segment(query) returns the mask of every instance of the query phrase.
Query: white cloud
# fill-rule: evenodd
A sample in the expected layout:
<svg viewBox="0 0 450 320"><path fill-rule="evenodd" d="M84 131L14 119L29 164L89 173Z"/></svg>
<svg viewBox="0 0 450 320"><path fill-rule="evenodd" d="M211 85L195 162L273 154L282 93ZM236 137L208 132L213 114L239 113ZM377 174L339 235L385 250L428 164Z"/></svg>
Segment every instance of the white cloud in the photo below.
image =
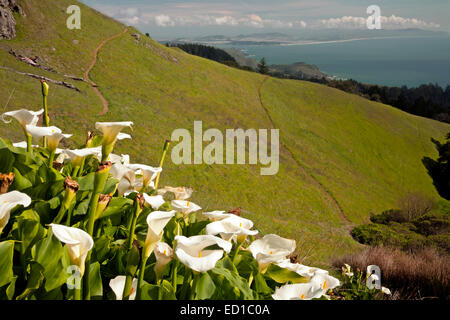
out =
<svg viewBox="0 0 450 320"><path fill-rule="evenodd" d="M384 29L413 28L415 27L424 28L439 28L440 26L432 22L429 23L419 19L413 18L405 18L393 15L389 17L384 16L380 16L381 26ZM331 28L335 28L354 29L366 28L367 24L367 17L344 16L340 18L335 18L325 19L319 20L319 27Z"/></svg>
<svg viewBox="0 0 450 320"><path fill-rule="evenodd" d="M174 26L175 24L175 22L169 16L165 15L157 15L159 16L155 16L154 20L155 20L156 25L161 27Z"/></svg>

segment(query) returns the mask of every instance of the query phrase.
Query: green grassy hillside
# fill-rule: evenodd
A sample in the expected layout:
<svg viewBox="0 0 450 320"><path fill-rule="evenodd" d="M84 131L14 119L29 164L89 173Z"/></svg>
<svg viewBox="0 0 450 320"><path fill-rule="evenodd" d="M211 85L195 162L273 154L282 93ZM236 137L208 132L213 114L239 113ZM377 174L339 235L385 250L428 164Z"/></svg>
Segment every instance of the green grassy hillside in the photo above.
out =
<svg viewBox="0 0 450 320"><path fill-rule="evenodd" d="M50 84L49 107L51 122L74 136L66 146L77 147L84 142L85 131L94 128L95 121L121 121L130 120L134 122L133 141L120 141L114 153L130 153L133 162L157 165L164 140L177 128L193 129L194 120L203 120L203 129L218 128L223 132L228 128L280 128L280 170L276 176L259 176L259 165L176 165L166 160L161 185L190 186L195 190L192 200L207 210L243 208L243 216L254 220L263 233L271 232L297 239L299 255L308 255L307 263L326 264L332 257L361 247L349 235L349 226L368 221L369 212L391 208L402 195L409 191L420 191L438 199L437 194L421 162L423 156L437 156L429 137L442 139L450 129L449 125L410 115L396 109L324 86L301 81L281 80L235 69L187 54L177 49L167 48L141 34L139 44L131 35L139 31L130 27L125 34L107 43L100 51L97 63L89 75L109 103L109 112L103 116L97 116L102 109L101 102L88 83L69 79L63 75L82 77L93 57L93 51L104 39L122 31L125 26L79 3L82 11L81 31L66 29L66 8L76 2L65 0L22 0L21 4L27 17L17 16L17 38L0 42L0 66L66 81L78 87L81 92ZM40 84L38 80L0 68L0 106L4 106L13 92L6 111L25 107L37 110L41 105ZM56 74L29 66L7 53L10 48L23 55L40 57L44 65L56 69ZM20 127L0 123L0 135L15 142L23 140Z"/></svg>

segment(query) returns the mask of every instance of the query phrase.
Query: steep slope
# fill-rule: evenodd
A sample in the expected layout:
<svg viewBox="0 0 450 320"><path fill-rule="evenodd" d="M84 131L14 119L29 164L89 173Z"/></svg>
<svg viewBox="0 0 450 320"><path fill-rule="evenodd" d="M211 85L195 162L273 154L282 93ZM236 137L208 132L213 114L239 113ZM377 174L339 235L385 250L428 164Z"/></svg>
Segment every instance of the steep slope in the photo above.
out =
<svg viewBox="0 0 450 320"><path fill-rule="evenodd" d="M301 81L281 80L235 69L163 46L141 34L139 42L131 35L139 32L131 27L122 35L103 44L89 76L108 103L108 112L102 116L103 104L88 82L76 81L64 75L83 78L94 56L95 49L105 40L122 32L125 26L81 4L82 16L81 30L66 29L66 8L76 2L63 0L23 0L21 5L27 16L17 16L17 36L12 40L0 41L0 106L8 103L6 111L24 107L39 109L41 104L40 81L13 71L38 74L55 80L68 82L76 86L80 92L59 85L51 85L49 110L52 123L75 135L66 146L76 147L83 143L86 130L94 128L95 121L134 120L133 141L120 141L114 153L130 153L133 162L157 165L164 140L170 137L174 129L183 128L193 131L193 121L203 120L203 129L216 128L224 132L228 128L280 129L280 170L276 176L259 176L259 165L175 165L168 157L161 180L162 185L186 185L196 189L192 200L207 210L243 208L243 215L256 221L264 233L272 232L297 239L299 255L307 255L307 263L328 263L333 256L361 247L348 235L349 226L367 221L369 212L391 208L399 197L410 191L420 191L438 199L431 181L421 163L422 156L437 156L429 137L442 139L450 126L434 121L410 115L388 106L376 103L324 86ZM42 65L53 68L55 73L26 65L7 52L12 48L17 53L27 56L39 56ZM23 140L19 126L0 124L0 135L15 141Z"/></svg>

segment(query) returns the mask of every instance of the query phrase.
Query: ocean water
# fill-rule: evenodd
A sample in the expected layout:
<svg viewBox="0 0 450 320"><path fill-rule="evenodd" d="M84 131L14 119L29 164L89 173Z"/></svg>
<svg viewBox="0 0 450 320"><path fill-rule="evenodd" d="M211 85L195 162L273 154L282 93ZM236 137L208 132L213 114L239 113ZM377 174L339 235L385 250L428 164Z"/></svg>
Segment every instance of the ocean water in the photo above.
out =
<svg viewBox="0 0 450 320"><path fill-rule="evenodd" d="M331 76L348 79L352 78L360 82L379 85L416 87L421 84L436 83L445 88L450 82L450 37L418 37L416 38L390 38L314 44L296 45L267 45L233 46L243 49L248 54L258 59L265 57L268 64L288 64L296 62L304 62L317 65L320 70Z"/></svg>

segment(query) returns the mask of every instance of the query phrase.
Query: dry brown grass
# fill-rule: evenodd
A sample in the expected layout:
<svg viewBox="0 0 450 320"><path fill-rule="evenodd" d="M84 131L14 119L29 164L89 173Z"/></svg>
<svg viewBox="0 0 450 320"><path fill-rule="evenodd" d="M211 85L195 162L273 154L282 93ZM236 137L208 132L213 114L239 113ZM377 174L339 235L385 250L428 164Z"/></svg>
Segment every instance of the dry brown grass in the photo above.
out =
<svg viewBox="0 0 450 320"><path fill-rule="evenodd" d="M345 262L355 268L365 271L368 265L376 265L380 267L381 271L381 285L390 288L393 294L393 298L400 299L444 299L448 300L450 297L450 257L439 254L434 248L425 248L411 252L407 252L396 249L385 247L370 247L359 253L345 256L335 260L334 265L340 268Z"/></svg>

